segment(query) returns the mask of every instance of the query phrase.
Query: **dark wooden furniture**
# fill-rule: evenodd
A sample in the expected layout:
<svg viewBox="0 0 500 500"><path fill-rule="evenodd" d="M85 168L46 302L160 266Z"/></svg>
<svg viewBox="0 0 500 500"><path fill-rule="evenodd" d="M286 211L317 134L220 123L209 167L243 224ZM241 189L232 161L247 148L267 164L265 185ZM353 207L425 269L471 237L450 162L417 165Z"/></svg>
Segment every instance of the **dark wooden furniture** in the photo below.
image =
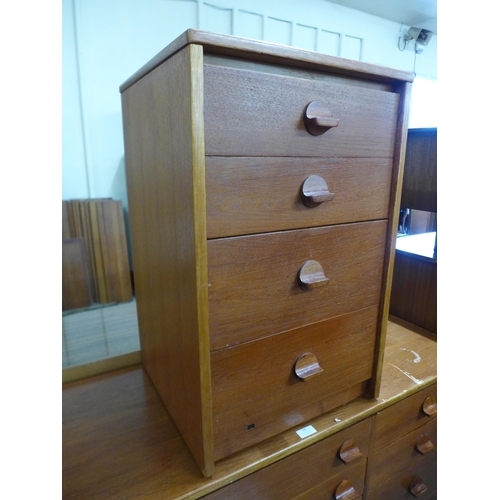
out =
<svg viewBox="0 0 500 500"><path fill-rule="evenodd" d="M415 209L430 212L437 212L437 128L417 128L408 130L404 171L403 185L401 197L401 207Z"/></svg>
<svg viewBox="0 0 500 500"><path fill-rule="evenodd" d="M77 500L134 498L140 500L237 499L282 500L301 499L364 498L370 500L415 498L409 488L426 489L418 498L425 499L436 498L436 461L437 445L435 432L436 416L436 340L416 328L408 328L390 320L387 333L379 400L362 397L220 461L212 478L204 478L157 392L141 365L62 386L63 418L63 499ZM302 439L296 431L311 426L316 431Z"/></svg>
<svg viewBox="0 0 500 500"><path fill-rule="evenodd" d="M388 310L401 179L400 168L405 150L408 97L413 74L282 46L199 31L188 30L121 86L130 220L134 274L143 363L203 473L210 477L217 469L214 463L364 394L378 397Z"/></svg>
<svg viewBox="0 0 500 500"><path fill-rule="evenodd" d="M409 322L437 334L437 237L433 254L424 255L418 250L412 250L409 244L405 250L397 250L395 258L392 291L390 305L390 313ZM408 130L408 135L401 203L402 208L419 210L425 212L437 212L437 128Z"/></svg>
<svg viewBox="0 0 500 500"><path fill-rule="evenodd" d="M395 258L390 311L393 315L415 324L437 334L437 258L428 257L407 251L397 250Z"/></svg>

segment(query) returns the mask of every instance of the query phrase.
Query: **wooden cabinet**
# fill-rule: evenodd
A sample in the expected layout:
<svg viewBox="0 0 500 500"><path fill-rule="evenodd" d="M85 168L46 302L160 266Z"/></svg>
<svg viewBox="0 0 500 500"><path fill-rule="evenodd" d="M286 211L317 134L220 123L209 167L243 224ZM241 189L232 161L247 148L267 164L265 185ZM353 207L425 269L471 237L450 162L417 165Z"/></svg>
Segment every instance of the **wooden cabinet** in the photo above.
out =
<svg viewBox="0 0 500 500"><path fill-rule="evenodd" d="M401 181L400 169L405 149L408 96L413 74L271 44L188 30L121 86L133 261L143 364L205 476L214 475L215 462L365 394L375 398L379 391Z"/></svg>
<svg viewBox="0 0 500 500"><path fill-rule="evenodd" d="M437 401L436 384L373 416L374 424L371 455L368 478L368 489L367 500L376 500L382 498L390 498L396 500L416 497L421 498L434 498L437 490Z"/></svg>

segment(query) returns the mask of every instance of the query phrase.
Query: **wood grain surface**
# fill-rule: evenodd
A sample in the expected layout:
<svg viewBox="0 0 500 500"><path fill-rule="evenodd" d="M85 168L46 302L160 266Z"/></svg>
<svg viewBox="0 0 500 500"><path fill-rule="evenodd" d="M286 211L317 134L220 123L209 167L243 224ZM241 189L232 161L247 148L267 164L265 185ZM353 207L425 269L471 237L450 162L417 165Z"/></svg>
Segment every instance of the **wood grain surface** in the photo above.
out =
<svg viewBox="0 0 500 500"><path fill-rule="evenodd" d="M392 407L376 416L374 427L374 450L376 453L389 444L401 436L414 430L428 422L436 419L436 415L431 417L426 415L422 412L422 406L424 401L427 396L431 396L437 399L437 390L436 386L432 386L409 398L396 407ZM411 353L406 354L411 355Z"/></svg>
<svg viewBox="0 0 500 500"><path fill-rule="evenodd" d="M437 128L427 128L425 129L409 129L408 134L406 156L404 170L404 179L401 199L402 207L431 212L437 212Z"/></svg>
<svg viewBox="0 0 500 500"><path fill-rule="evenodd" d="M374 159L298 158L206 157L207 220L207 233L209 238L215 238L344 223L388 218L392 171L392 159ZM304 180L311 175L321 175L334 195L332 200L312 208L306 207L301 199L300 192Z"/></svg>
<svg viewBox="0 0 500 500"><path fill-rule="evenodd" d="M394 150L394 160L389 203L390 209L389 213L385 255L384 261L380 308L379 324L376 351L376 362L374 366L374 374L369 384L368 391L372 397L378 398L380 393L383 358L385 350L385 335L389 314L395 252L395 245L398 229L400 203L403 180L403 168L405 157L410 104L411 90L411 84L406 82L400 82L393 87L400 97L397 115L397 123Z"/></svg>
<svg viewBox="0 0 500 500"><path fill-rule="evenodd" d="M215 452L216 460L223 457L318 415L363 394L365 381L371 376L376 332L377 310L376 306L355 313L246 344L212 353L212 368ZM294 373L294 364L301 355L309 352L315 355L323 372L307 381L301 381Z"/></svg>
<svg viewBox="0 0 500 500"><path fill-rule="evenodd" d="M410 486L413 480L417 477L422 480L427 489L424 494L418 495L418 499L427 500L432 500L437 498L437 475L436 471L437 465L436 455L432 455L420 461L413 466L406 468L382 483L376 488L367 490L366 500L378 500L388 498L392 500L411 500L416 497L410 491Z"/></svg>
<svg viewBox="0 0 500 500"><path fill-rule="evenodd" d="M393 315L419 326L429 331L437 333L437 261L432 259L401 251L397 251L395 256L394 269L394 276L391 295L390 313Z"/></svg>
<svg viewBox="0 0 500 500"><path fill-rule="evenodd" d="M253 499L286 500L298 498L330 498L337 485L344 479L348 477L356 483L358 490L361 494L369 448L369 439L371 431L371 421L367 420L351 427L293 455L287 461L280 461L222 489L208 496L207 500L249 500ZM347 466L339 459L338 452L343 442L349 439L355 440L361 451L362 455L358 460ZM330 496L318 496L318 490L324 492L325 488L330 491Z"/></svg>
<svg viewBox="0 0 500 500"><path fill-rule="evenodd" d="M206 140L205 145L207 155L254 156L284 156L305 157L310 156L392 158L394 146L399 98L399 94L346 85L328 83L215 66L204 65L205 97L204 107ZM327 105L334 117L340 120L339 125L320 136L314 136L308 133L303 122L303 114L308 104L315 100L321 100Z"/></svg>
<svg viewBox="0 0 500 500"><path fill-rule="evenodd" d="M139 327L143 362L177 425L182 432L201 468L209 474L213 471L207 298L204 164L202 102L202 55L200 46L192 46L172 57L169 63L158 68L122 94L129 208Z"/></svg>
<svg viewBox="0 0 500 500"><path fill-rule="evenodd" d="M407 467L416 465L423 460L427 460L427 457L437 454L437 421L434 419L413 431L405 434L403 430L399 439L389 443L383 448L374 453L371 465L371 472L370 481L374 484L380 484L389 477L396 474ZM416 444L419 438L424 434L429 437L434 446L433 449L424 454L420 453L416 448Z"/></svg>
<svg viewBox="0 0 500 500"><path fill-rule="evenodd" d="M307 325L379 303L387 224L385 220L369 222L214 240L208 242L209 288L211 349L215 350ZM298 282L298 273L304 262L313 259L320 263L330 281L327 286L310 290L302 290Z"/></svg>

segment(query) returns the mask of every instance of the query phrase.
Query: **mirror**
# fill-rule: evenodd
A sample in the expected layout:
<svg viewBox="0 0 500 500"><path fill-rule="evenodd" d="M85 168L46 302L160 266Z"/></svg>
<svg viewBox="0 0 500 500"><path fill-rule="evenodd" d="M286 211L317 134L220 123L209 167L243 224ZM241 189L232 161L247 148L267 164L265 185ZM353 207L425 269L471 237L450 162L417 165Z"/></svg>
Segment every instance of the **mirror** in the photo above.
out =
<svg viewBox="0 0 500 500"><path fill-rule="evenodd" d="M139 351L139 343L137 313L133 289L133 282L125 226L125 216L121 200L106 198L69 200L62 202L62 357L63 369L73 368Z"/></svg>
<svg viewBox="0 0 500 500"><path fill-rule="evenodd" d="M396 248L398 250L432 259L437 259L437 214L434 212L405 208L400 210Z"/></svg>

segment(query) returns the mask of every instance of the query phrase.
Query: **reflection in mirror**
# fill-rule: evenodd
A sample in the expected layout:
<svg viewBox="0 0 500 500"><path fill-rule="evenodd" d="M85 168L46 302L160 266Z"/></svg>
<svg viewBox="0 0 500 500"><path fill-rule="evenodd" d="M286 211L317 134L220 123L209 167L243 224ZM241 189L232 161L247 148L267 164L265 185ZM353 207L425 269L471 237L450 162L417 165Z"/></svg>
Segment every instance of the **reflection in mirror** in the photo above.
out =
<svg viewBox="0 0 500 500"><path fill-rule="evenodd" d="M134 296L125 229L125 218L121 200L105 199L85 199L62 201L62 352L63 368L75 367L118 356L139 350L139 343L136 306Z"/></svg>
<svg viewBox="0 0 500 500"><path fill-rule="evenodd" d="M429 212L415 209L403 208L400 211L396 249L398 250L433 259L437 259L437 217L435 212Z"/></svg>
<svg viewBox="0 0 500 500"><path fill-rule="evenodd" d="M62 325L63 369L93 362L139 350L139 343L136 306L135 299L128 303L105 305L95 305L88 308L67 311L63 312Z"/></svg>

